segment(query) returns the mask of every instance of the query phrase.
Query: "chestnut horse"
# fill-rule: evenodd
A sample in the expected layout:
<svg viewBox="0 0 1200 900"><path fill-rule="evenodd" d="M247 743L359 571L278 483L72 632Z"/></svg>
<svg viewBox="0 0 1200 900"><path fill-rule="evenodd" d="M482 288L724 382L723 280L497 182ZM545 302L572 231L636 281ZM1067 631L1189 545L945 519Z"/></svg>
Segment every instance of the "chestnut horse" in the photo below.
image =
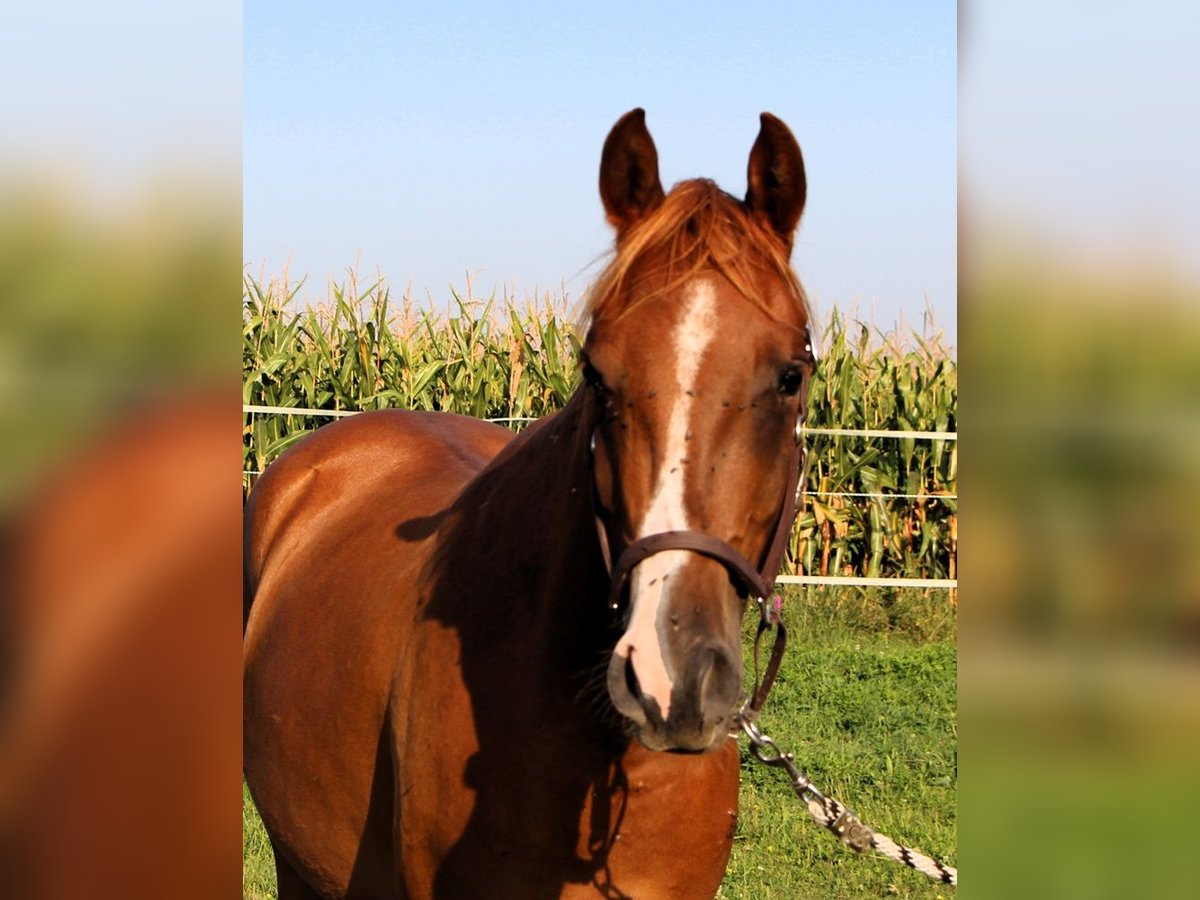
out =
<svg viewBox="0 0 1200 900"><path fill-rule="evenodd" d="M619 119L603 146L599 192L616 236L616 253L593 289L582 361L585 383L562 410L515 436L494 425L446 413L376 411L323 427L271 465L247 502L245 558L249 608L245 634L244 745L246 777L274 847L281 897L712 897L722 880L737 820L739 753L730 733L742 686L740 623L747 599L773 580L793 512L799 419L813 365L805 297L787 259L807 193L801 151L786 125L765 112L749 158L747 198L740 202L706 180L685 180L665 195L642 109Z"/></svg>

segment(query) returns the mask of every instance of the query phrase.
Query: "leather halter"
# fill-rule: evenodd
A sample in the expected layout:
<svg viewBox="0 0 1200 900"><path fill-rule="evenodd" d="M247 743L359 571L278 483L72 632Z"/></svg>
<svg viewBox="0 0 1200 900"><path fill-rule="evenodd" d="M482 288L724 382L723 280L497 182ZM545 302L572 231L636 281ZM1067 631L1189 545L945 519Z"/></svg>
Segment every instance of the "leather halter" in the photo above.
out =
<svg viewBox="0 0 1200 900"><path fill-rule="evenodd" d="M741 716L754 716L762 707L776 678L786 644L787 633L777 609L768 600L781 567L799 502L800 472L805 449L802 437L802 428L807 408L808 383L806 379L800 402L800 413L795 424L794 445L788 464L788 481L772 536L761 565L757 568L741 553L726 542L703 532L691 530L666 531L639 538L628 545L613 565L605 524L600 516L594 478L592 482L593 512L603 559L611 580L608 606L614 612L619 610L625 581L634 567L651 556L667 550L683 550L699 553L722 563L734 578L759 602L762 614L754 642L755 687L742 709ZM758 676L760 640L771 627L776 628L776 636L767 665L760 680ZM589 465L594 464L594 454L590 454Z"/></svg>

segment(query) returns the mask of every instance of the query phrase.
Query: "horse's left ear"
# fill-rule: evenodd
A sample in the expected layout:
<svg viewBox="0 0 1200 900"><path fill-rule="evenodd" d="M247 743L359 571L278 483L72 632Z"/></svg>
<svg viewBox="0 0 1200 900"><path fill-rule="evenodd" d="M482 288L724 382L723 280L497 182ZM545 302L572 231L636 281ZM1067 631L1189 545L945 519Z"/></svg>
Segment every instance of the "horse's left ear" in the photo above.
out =
<svg viewBox="0 0 1200 900"><path fill-rule="evenodd" d="M657 153L653 140L645 124L644 109L635 108L621 117L611 130L603 147L600 174L600 191L607 218L617 231L618 241L635 224L655 209L663 200L664 194L659 177Z"/></svg>
<svg viewBox="0 0 1200 900"><path fill-rule="evenodd" d="M760 131L750 153L748 168L748 188L745 201L751 211L763 217L789 248L806 202L806 178L801 150L792 133L782 121L769 113L763 112L760 117Z"/></svg>

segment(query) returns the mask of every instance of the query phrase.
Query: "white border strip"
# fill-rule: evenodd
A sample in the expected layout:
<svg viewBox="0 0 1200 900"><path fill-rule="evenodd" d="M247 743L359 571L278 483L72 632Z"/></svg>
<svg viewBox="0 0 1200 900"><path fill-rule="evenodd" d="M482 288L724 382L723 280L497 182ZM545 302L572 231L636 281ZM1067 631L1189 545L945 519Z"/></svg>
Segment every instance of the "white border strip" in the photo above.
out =
<svg viewBox="0 0 1200 900"><path fill-rule="evenodd" d="M802 429L805 434L819 434L837 436L859 436L893 438L905 438L935 440L958 440L957 432L913 431L897 430L863 429L820 428L806 426Z"/></svg>
<svg viewBox="0 0 1200 900"><path fill-rule="evenodd" d="M776 584L822 585L829 586L851 586L934 588L958 589L957 579L891 578L845 577L823 576L803 576L781 575L776 580Z"/></svg>
<svg viewBox="0 0 1200 900"><path fill-rule="evenodd" d="M242 413L297 415L337 417L347 417L374 410L334 410L299 407L284 407L243 404ZM537 417L500 417L484 420L491 422L528 422L537 421Z"/></svg>
<svg viewBox="0 0 1200 900"><path fill-rule="evenodd" d="M349 411L294 407L280 407L243 404L242 409L243 413L283 414L292 415L303 415L337 417L344 417L356 415L361 411Z"/></svg>

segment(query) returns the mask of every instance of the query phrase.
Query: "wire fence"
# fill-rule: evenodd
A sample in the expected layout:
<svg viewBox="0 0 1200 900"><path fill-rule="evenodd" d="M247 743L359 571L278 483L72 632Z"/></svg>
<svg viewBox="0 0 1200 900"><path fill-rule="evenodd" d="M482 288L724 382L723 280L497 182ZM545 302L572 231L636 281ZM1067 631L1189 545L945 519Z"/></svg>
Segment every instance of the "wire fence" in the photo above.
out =
<svg viewBox="0 0 1200 900"><path fill-rule="evenodd" d="M821 434L833 436L857 436L901 439L940 440L956 441L958 437L957 432L905 430L825 428L804 426L802 431L806 434ZM242 409L243 413L252 413L338 417L346 417L360 414L363 410L335 410L311 408L252 405L243 405ZM489 418L484 421L496 423L537 422L537 417L526 417L518 416Z"/></svg>
<svg viewBox="0 0 1200 900"><path fill-rule="evenodd" d="M958 590L958 578L916 578L896 577L876 578L856 576L781 575L776 580L776 584L832 586L885 587ZM958 432L872 429L854 429L803 427L803 433L843 437L866 437L870 438L957 441ZM353 416L364 411L271 406L244 404L242 410L244 414L287 415L339 418ZM877 499L958 500L957 493L937 492L926 494L887 492L823 492L817 495L823 498L837 497ZM498 417L484 420L499 424L529 422L536 421L536 417ZM256 476L262 472L247 470L242 474Z"/></svg>

